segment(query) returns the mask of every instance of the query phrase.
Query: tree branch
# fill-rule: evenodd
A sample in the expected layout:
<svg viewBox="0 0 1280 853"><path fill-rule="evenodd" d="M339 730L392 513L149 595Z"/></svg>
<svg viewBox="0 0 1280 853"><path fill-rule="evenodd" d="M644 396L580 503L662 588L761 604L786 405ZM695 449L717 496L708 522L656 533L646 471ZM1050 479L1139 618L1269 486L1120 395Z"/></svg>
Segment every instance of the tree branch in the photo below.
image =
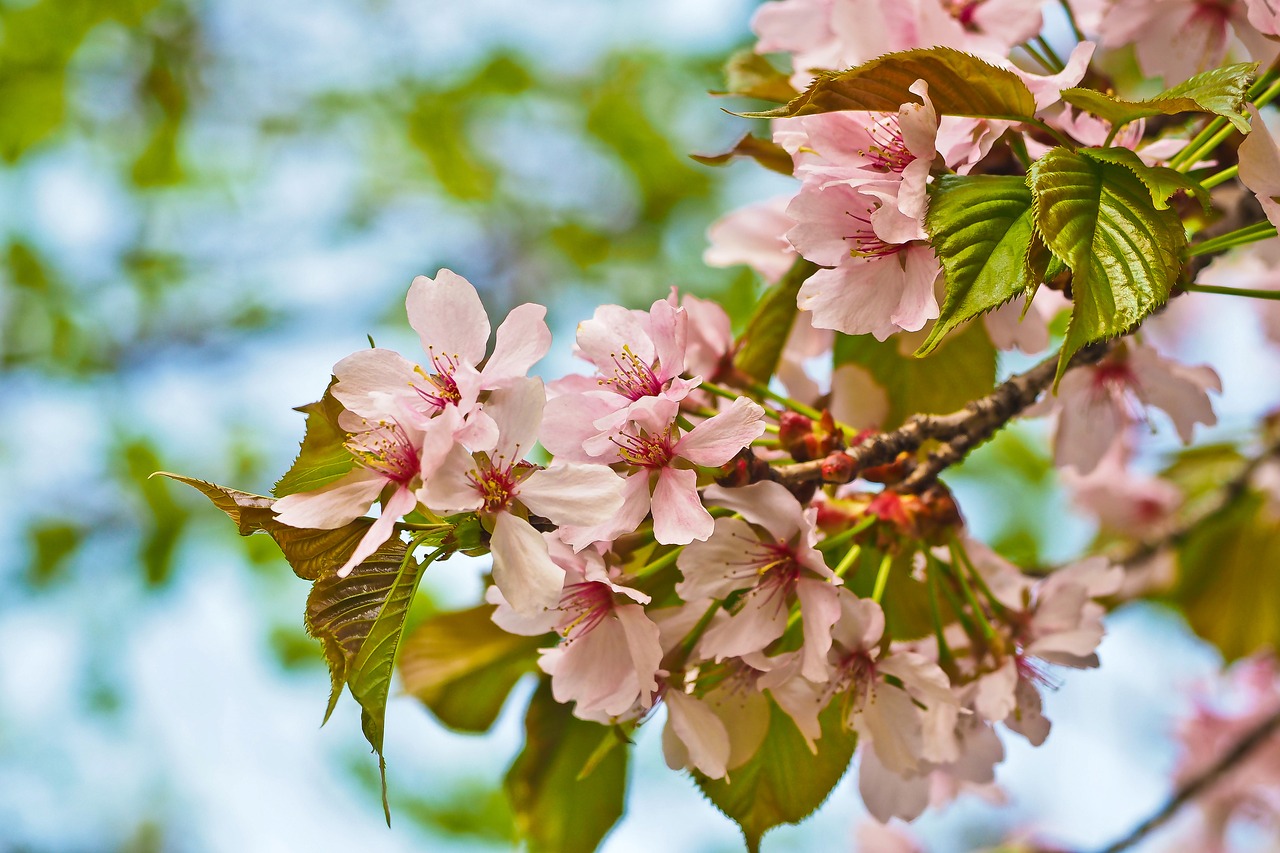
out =
<svg viewBox="0 0 1280 853"><path fill-rule="evenodd" d="M1023 373L1010 378L989 394L975 400L956 412L942 415L925 414L912 416L898 429L870 436L848 450L839 452L847 458L842 465L832 466L830 458L772 468L769 477L790 487L812 482L844 483L852 481L865 469L894 462L900 453L916 451L929 439L946 442L898 486L899 490L917 492L931 484L942 470L957 462L1032 404L1042 392L1052 384L1058 359L1056 353ZM1106 342L1082 348L1071 361L1072 368L1097 362L1109 352L1113 344ZM831 477L833 469L840 473Z"/></svg>
<svg viewBox="0 0 1280 853"><path fill-rule="evenodd" d="M1175 815L1183 806L1209 788L1245 759L1280 729L1280 710L1277 710L1244 736L1239 742L1208 769L1182 785L1162 808L1137 826L1126 836L1104 849L1099 853L1118 853L1136 844Z"/></svg>

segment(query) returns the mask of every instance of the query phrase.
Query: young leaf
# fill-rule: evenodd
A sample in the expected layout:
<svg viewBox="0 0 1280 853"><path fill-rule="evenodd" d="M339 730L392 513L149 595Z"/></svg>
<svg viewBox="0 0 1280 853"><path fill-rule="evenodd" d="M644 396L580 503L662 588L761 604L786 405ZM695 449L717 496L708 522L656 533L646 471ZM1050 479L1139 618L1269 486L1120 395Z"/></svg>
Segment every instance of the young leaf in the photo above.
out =
<svg viewBox="0 0 1280 853"><path fill-rule="evenodd" d="M810 752L805 740L788 715L770 701L771 717L768 733L755 755L744 765L732 771L728 779L712 780L695 771L693 775L697 786L716 807L739 825L749 850L758 852L762 836L775 826L802 821L822 804L847 770L856 746L856 734L843 728L841 701L835 699L821 714L822 732L816 755Z"/></svg>
<svg viewBox="0 0 1280 853"><path fill-rule="evenodd" d="M324 720L329 719L345 684L362 708L362 729L378 757L383 789L383 805L387 809L385 762L382 752L385 708L392 670L408 609L423 571L432 558L421 565L412 557L405 542L394 537L344 578L332 573L321 577L314 583L307 600L305 622L308 633L320 641L330 670L332 689Z"/></svg>
<svg viewBox="0 0 1280 853"><path fill-rule="evenodd" d="M804 281L819 268L815 265L799 257L781 280L765 294L749 321L746 329L739 339L739 347L734 362L736 368L759 382L767 383L775 372L797 311L797 294Z"/></svg>
<svg viewBox="0 0 1280 853"><path fill-rule="evenodd" d="M1027 261L1033 235L1030 192L1021 176L943 176L934 184L925 225L933 246L945 270L946 292L940 315L924 344L916 352L917 356L927 355L957 325L999 306L1035 286Z"/></svg>
<svg viewBox="0 0 1280 853"><path fill-rule="evenodd" d="M1182 611L1193 630L1218 648L1228 662L1266 648L1275 648L1280 642L1280 525L1261 494L1249 493L1196 528L1178 551L1179 578L1167 601Z"/></svg>
<svg viewBox="0 0 1280 853"><path fill-rule="evenodd" d="M1167 300L1181 268L1186 241L1180 218L1171 210L1156 210L1148 187L1129 168L1059 147L1051 150L1032 165L1027 178L1033 194L1033 214L1037 232L1052 251L1072 269L1073 309L1060 357L1056 380L1060 379L1075 352L1086 345L1126 332Z"/></svg>
<svg viewBox="0 0 1280 853"><path fill-rule="evenodd" d="M417 697L446 725L457 730L479 733L485 732L493 725L512 687L521 676L533 670L534 651L541 643L540 638L515 635L502 630L490 619L495 607L482 605L466 610L436 614L427 619L405 638L399 659L399 669L405 691Z"/></svg>
<svg viewBox="0 0 1280 853"><path fill-rule="evenodd" d="M263 530L274 539L294 571L300 578L313 581L325 574L332 574L343 565L373 521L367 518L360 518L342 527L330 530L295 528L277 522L271 509L275 499L244 492L196 479L166 472L156 472L155 476L164 476L191 486L201 492L233 520L242 536Z"/></svg>
<svg viewBox="0 0 1280 853"><path fill-rule="evenodd" d="M773 66L767 58L748 48L744 48L731 56L726 65L727 89L723 94L748 97L785 104L798 95L787 75Z"/></svg>
<svg viewBox="0 0 1280 853"><path fill-rule="evenodd" d="M929 89L929 97L937 114L1020 121L1031 118L1037 110L1033 94L1016 74L953 48L934 47L890 53L851 69L839 72L822 72L806 91L783 106L769 111L743 114L749 117L767 118L796 116L846 110L859 110L896 113L903 104L922 102L909 88L919 79L925 80Z"/></svg>
<svg viewBox="0 0 1280 853"><path fill-rule="evenodd" d="M543 680L531 701L526 717L526 743L506 775L504 784L515 815L517 826L531 853L592 853L622 815L627 783L628 749L612 748L599 755L602 740L617 737L611 728L574 718L568 705L557 703L551 695L549 678ZM594 760L594 765L584 777L583 770Z"/></svg>
<svg viewBox="0 0 1280 853"><path fill-rule="evenodd" d="M925 358L911 357L910 350L902 351L899 340L876 341L872 335L852 336L837 334L835 346L835 364L856 363L867 370L878 385L887 392L890 406L881 429L891 429L900 425L906 417L918 413L944 413L954 411L994 389L996 373L996 351L981 323L974 323L962 331L947 338Z"/></svg>
<svg viewBox="0 0 1280 853"><path fill-rule="evenodd" d="M355 466L355 459L345 446L347 435L338 424L338 416L344 409L332 395L328 388L321 400L295 409L306 414L306 430L298 456L290 469L274 486L272 492L276 498L300 492L313 490L341 478Z"/></svg>
<svg viewBox="0 0 1280 853"><path fill-rule="evenodd" d="M1108 162L1123 166L1133 172L1149 190L1153 204L1157 210L1166 210L1169 206L1168 200L1179 191L1183 191L1199 200L1206 215L1212 209L1212 200L1208 191L1197 181L1171 168L1146 164L1134 151L1121 147L1104 148L1081 148L1078 153L1100 162Z"/></svg>
<svg viewBox="0 0 1280 853"><path fill-rule="evenodd" d="M757 137L746 133L732 148L720 154L710 155L690 154L693 160L708 166L724 165L738 157L750 157L762 166L776 172L789 176L793 174L793 162L791 156L780 146L770 140Z"/></svg>
<svg viewBox="0 0 1280 853"><path fill-rule="evenodd" d="M1243 102L1257 70L1258 63L1243 63L1223 67L1198 74L1150 99L1139 101L1130 101L1090 89L1072 88L1063 90L1061 96L1064 101L1109 122L1116 128L1141 118L1190 112L1212 113L1226 118L1242 133L1249 133L1248 117L1242 113Z"/></svg>

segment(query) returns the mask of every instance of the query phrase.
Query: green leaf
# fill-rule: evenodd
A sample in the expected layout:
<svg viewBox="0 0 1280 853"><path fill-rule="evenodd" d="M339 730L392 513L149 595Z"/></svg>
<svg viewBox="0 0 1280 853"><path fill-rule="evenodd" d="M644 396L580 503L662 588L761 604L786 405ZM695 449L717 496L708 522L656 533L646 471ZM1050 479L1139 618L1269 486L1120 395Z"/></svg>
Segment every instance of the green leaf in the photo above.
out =
<svg viewBox="0 0 1280 853"><path fill-rule="evenodd" d="M894 429L910 415L920 413L948 413L993 390L996 376L996 352L982 324L975 323L946 339L924 358L915 358L905 346L910 339L900 335L883 342L876 341L872 335L852 336L837 334L835 346L835 364L857 364L866 369L879 386L886 391L890 406L881 429Z"/></svg>
<svg viewBox="0 0 1280 853"><path fill-rule="evenodd" d="M761 165L773 171L789 176L793 174L793 162L791 155L773 141L746 134L730 149L722 153L713 155L704 155L694 154L690 155L692 159L705 165L714 166L724 165L739 157L747 157L755 160Z"/></svg>
<svg viewBox="0 0 1280 853"><path fill-rule="evenodd" d="M1105 148L1082 148L1078 153L1100 162L1114 163L1129 169L1147 188L1151 195L1153 204L1158 211L1169 208L1168 200L1179 191L1183 191L1199 200L1206 214L1210 212L1212 205L1211 195L1199 182L1171 168L1146 164L1134 151L1121 147Z"/></svg>
<svg viewBox="0 0 1280 853"><path fill-rule="evenodd" d="M1015 176L955 176L944 176L934 183L925 224L946 274L946 295L939 317L924 344L915 353L922 356L933 350L945 335L961 323L1004 304L1035 285L1028 262L1033 234L1030 192L1023 178Z"/></svg>
<svg viewBox="0 0 1280 853"><path fill-rule="evenodd" d="M739 825L749 850L758 852L762 836L775 826L802 821L822 804L847 770L856 746L856 733L844 730L841 703L837 698L821 714L822 734L816 755L811 753L803 736L787 714L770 701L771 719L768 732L758 751L747 763L733 771L728 779L712 780L695 771L693 775L697 786L716 807Z"/></svg>
<svg viewBox="0 0 1280 853"><path fill-rule="evenodd" d="M1249 493L1196 528L1178 551L1179 578L1167 601L1182 610L1193 631L1219 648L1227 662L1280 644L1280 522L1261 494Z"/></svg>
<svg viewBox="0 0 1280 853"><path fill-rule="evenodd" d="M767 383L775 372L797 311L797 294L803 282L819 268L815 265L799 257L781 280L766 292L749 321L745 330L738 340L738 350L734 360L735 367L758 382Z"/></svg>
<svg viewBox="0 0 1280 853"><path fill-rule="evenodd" d="M721 94L742 96L786 104L799 94L791 84L787 75L773 66L768 59L748 47L734 53L727 62L725 69L727 81L726 91Z"/></svg>
<svg viewBox="0 0 1280 853"><path fill-rule="evenodd" d="M513 635L500 628L490 619L495 607L482 605L468 610L436 614L428 618L406 637L400 656L399 668L404 690L418 698L447 726L456 730L479 733L487 731L494 723L511 689L521 676L533 670L534 651L541 643L539 638Z"/></svg>
<svg viewBox="0 0 1280 853"><path fill-rule="evenodd" d="M558 703L552 698L549 679L544 679L531 701L526 718L526 743L506 775L504 785L515 814L518 831L528 846L529 853L588 853L595 850L623 813L627 781L628 750L613 748L603 754L589 774L579 779L582 770L596 754L603 739L616 737L611 728L573 718L569 706Z"/></svg>
<svg viewBox="0 0 1280 853"><path fill-rule="evenodd" d="M1051 150L1032 165L1027 178L1033 193L1033 213L1037 232L1053 252L1064 260L1072 271L1073 312L1061 352L1056 379L1060 379L1074 354L1085 345L1125 333L1167 300L1181 269L1187 239L1179 217L1172 209L1156 210L1150 190L1129 168L1059 147Z"/></svg>
<svg viewBox="0 0 1280 853"><path fill-rule="evenodd" d="M890 53L848 70L839 72L822 72L806 91L783 106L770 111L744 114L749 117L768 118L797 116L847 110L858 110L896 113L903 104L922 102L909 88L919 79L927 81L930 100L938 114L1023 121L1034 116L1036 105L1033 94L1016 74L955 49L943 46Z"/></svg>
<svg viewBox="0 0 1280 853"><path fill-rule="evenodd" d="M1242 133L1249 133L1248 117L1241 110L1248 89L1255 77L1258 63L1243 63L1223 67L1198 74L1150 99L1139 101L1126 100L1090 89L1072 88L1063 90L1061 96L1064 101L1109 122L1116 128L1141 118L1190 112L1212 113L1226 118Z"/></svg>
<svg viewBox="0 0 1280 853"><path fill-rule="evenodd" d="M277 497L314 490L337 480L352 470L356 460L346 447L347 433L338 425L338 418L344 408L331 394L333 379L321 400L295 409L306 414L306 430L297 458L289 470L273 487L272 493Z"/></svg>
<svg viewBox="0 0 1280 853"><path fill-rule="evenodd" d="M312 580L333 573L344 564L373 521L367 518L360 518L340 528L325 530L292 527L277 522L271 509L275 499L244 492L186 476L160 471L151 476L163 476L191 486L205 495L236 524L241 535L248 535L258 531L264 531L274 539L294 571L301 579Z"/></svg>

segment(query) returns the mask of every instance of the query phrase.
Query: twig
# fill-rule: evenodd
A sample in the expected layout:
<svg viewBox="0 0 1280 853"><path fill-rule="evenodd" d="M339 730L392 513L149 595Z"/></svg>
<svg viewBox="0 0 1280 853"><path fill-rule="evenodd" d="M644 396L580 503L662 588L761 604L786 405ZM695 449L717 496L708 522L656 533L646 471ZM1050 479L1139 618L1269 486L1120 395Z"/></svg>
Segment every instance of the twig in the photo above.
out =
<svg viewBox="0 0 1280 853"><path fill-rule="evenodd" d="M910 418L898 429L870 436L845 452L849 464L840 466L841 476L832 480L828 472L825 482L850 482L868 468L892 463L901 452L918 450L929 439L948 443L923 463L898 489L916 491L929 485L944 468L960 459L1032 404L1053 381L1058 359L1056 354L1023 373L1012 377L986 396L975 400L956 412L943 415L917 415ZM774 467L769 476L787 486L824 481L824 467L829 473L832 468L828 459ZM1071 362L1073 367L1097 362L1112 348L1109 342L1082 348Z"/></svg>
<svg viewBox="0 0 1280 853"><path fill-rule="evenodd" d="M1104 849L1099 853L1118 853L1138 843L1153 831L1168 821L1180 808L1212 786L1280 729L1280 710L1277 710L1248 733L1227 752L1212 766L1180 787L1162 808L1137 826L1126 836Z"/></svg>

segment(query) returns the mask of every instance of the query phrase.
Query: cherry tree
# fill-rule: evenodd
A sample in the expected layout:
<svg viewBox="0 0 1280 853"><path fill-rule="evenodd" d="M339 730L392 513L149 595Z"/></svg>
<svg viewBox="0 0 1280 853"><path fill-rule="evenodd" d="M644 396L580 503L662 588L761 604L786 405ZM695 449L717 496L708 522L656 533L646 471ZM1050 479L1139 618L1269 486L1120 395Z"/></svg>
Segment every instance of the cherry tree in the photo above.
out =
<svg viewBox="0 0 1280 853"><path fill-rule="evenodd" d="M1222 285L1209 263L1266 251L1280 219L1280 152L1265 123L1280 88L1280 15L1271 3L1092 0L1049 4L1075 35L1065 59L1049 43L1042 3L995 0L771 0L755 14L756 48L729 61L729 94L775 105L750 113L758 128L708 164L745 157L794 179L791 195L729 212L709 229L708 264L752 266L767 284L749 321L736 332L721 306L677 290L647 306L603 305L578 325L574 347L582 372L548 381L527 374L553 344L541 305L517 306L494 333L474 285L448 269L413 280L405 308L423 352L364 349L338 362L323 398L308 407L300 454L267 497L171 474L201 491L245 533L266 532L311 590L304 618L333 675L328 711L349 691L382 767L386 701L394 673L447 727L487 731L521 677L539 680L505 786L530 850L593 850L623 812L632 732L661 718L666 763L691 777L756 850L768 829L809 816L857 757L859 792L875 820L911 820L965 792L991 792L1008 737L1039 745L1052 735L1041 697L1056 668L1095 668L1109 608L1143 596L1179 601L1192 625L1234 659L1274 642L1280 599L1252 603L1263 615L1244 626L1212 602L1242 560L1280 561L1280 421L1268 419L1238 445L1193 449L1157 477L1132 465L1155 429L1192 445L1229 377L1160 349L1164 309L1192 292L1247 299L1274 332L1276 279L1266 262L1239 262L1257 281ZM1089 554L1067 565L1018 565L974 537L947 482L950 468L1020 418L1049 418L1062 481L1105 531ZM1206 801L1206 844L1219 844L1227 819L1246 802L1275 803L1278 686L1273 666L1261 657L1236 669L1254 702L1244 714L1193 718L1174 802L1111 849L1128 847L1240 762L1250 771ZM490 558L492 587L473 608L433 615L406 633L406 618L423 573L457 555ZM997 351L1043 354L1035 365L997 382ZM911 844L900 830L869 830L867 844ZM1129 58L1142 78L1115 72Z"/></svg>

